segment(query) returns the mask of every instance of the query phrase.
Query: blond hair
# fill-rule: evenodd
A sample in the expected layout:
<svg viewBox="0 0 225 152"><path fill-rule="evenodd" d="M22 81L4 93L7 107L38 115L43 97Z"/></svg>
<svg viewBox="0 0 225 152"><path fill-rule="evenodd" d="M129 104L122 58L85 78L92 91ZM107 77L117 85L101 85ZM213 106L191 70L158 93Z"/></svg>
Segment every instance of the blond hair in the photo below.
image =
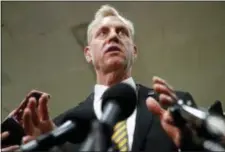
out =
<svg viewBox="0 0 225 152"><path fill-rule="evenodd" d="M120 15L118 11L114 8L109 5L104 5L96 12L94 20L89 24L87 31L87 39L88 43L89 43L92 37L91 33L93 28L99 23L102 19L106 17L113 16L118 17L128 28L128 29L134 39L134 27L132 22Z"/></svg>

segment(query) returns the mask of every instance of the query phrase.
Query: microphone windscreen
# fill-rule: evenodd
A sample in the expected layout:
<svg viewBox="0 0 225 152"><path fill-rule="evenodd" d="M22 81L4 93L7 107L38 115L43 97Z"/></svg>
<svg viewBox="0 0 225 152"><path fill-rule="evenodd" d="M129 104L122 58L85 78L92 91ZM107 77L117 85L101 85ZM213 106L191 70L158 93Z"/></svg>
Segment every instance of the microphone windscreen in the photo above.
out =
<svg viewBox="0 0 225 152"><path fill-rule="evenodd" d="M223 116L223 114L222 103L218 100L216 100L209 108L208 110L210 114L214 114L218 115Z"/></svg>
<svg viewBox="0 0 225 152"><path fill-rule="evenodd" d="M112 102L112 101L120 107L121 111L119 115L119 120L123 120L129 117L133 112L136 106L137 101L137 97L135 89L130 85L125 83L120 83L115 85L114 85L106 90L102 96L102 109L104 112L104 108L108 102Z"/></svg>

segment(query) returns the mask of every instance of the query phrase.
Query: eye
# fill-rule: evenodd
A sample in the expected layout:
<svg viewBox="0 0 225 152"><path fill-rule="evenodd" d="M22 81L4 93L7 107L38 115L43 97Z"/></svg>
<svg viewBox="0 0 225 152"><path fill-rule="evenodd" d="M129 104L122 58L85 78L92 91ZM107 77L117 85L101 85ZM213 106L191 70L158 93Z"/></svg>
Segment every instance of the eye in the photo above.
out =
<svg viewBox="0 0 225 152"><path fill-rule="evenodd" d="M99 37L103 37L107 36L107 35L109 31L109 29L105 28L103 28L99 30L98 35Z"/></svg>
<svg viewBox="0 0 225 152"><path fill-rule="evenodd" d="M120 28L117 30L118 34L118 35L123 36L129 36L128 30L127 30L124 28Z"/></svg>

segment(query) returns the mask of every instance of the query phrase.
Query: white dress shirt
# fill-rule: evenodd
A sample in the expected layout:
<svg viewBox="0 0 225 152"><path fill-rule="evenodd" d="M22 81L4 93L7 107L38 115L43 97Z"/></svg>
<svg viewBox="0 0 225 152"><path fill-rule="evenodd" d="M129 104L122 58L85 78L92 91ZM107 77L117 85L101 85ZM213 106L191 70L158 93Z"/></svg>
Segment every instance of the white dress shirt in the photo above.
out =
<svg viewBox="0 0 225 152"><path fill-rule="evenodd" d="M94 111L98 119L100 119L102 115L101 107L102 103L101 97L105 91L108 87L109 86L107 86L96 84L94 87L94 100L93 104L94 108ZM130 151L131 150L133 141L134 131L135 127L136 113L136 107L134 111L127 120L126 122L127 124L128 141L128 145ZM136 85L132 77L131 77L127 79L122 82L132 85L131 86L136 89Z"/></svg>

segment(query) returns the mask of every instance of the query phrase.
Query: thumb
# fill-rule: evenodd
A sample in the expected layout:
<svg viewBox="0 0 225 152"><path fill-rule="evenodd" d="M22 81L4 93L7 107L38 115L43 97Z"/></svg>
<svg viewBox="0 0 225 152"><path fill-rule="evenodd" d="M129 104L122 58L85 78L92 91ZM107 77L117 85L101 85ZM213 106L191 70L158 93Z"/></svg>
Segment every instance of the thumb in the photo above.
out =
<svg viewBox="0 0 225 152"><path fill-rule="evenodd" d="M164 121L161 122L162 126L166 132L169 136L170 137L171 137L176 146L179 147L180 145L181 137L181 133L179 129L180 128L174 127L176 126L171 125Z"/></svg>
<svg viewBox="0 0 225 152"><path fill-rule="evenodd" d="M29 142L30 141L36 139L32 136L28 135L26 137L25 135L22 139L22 143L25 144Z"/></svg>
<svg viewBox="0 0 225 152"><path fill-rule="evenodd" d="M9 136L9 132L8 131L4 131L6 132L1 133L1 139L4 140Z"/></svg>
<svg viewBox="0 0 225 152"><path fill-rule="evenodd" d="M18 150L19 149L19 145L15 145L7 147L1 149L1 152L13 152Z"/></svg>
<svg viewBox="0 0 225 152"><path fill-rule="evenodd" d="M163 108L161 108L160 104L153 98L152 97L148 97L146 101L146 103L148 110L152 112L152 113L157 115L160 116L160 119L165 111Z"/></svg>
<svg viewBox="0 0 225 152"><path fill-rule="evenodd" d="M160 117L161 123L161 124L163 128L166 132L173 140L177 147L178 146L179 148L180 142L180 133L179 129L169 123L172 121L168 111L164 110L160 105L154 98L150 97L148 99L147 97L146 103L149 110L150 111L154 114L158 115Z"/></svg>

